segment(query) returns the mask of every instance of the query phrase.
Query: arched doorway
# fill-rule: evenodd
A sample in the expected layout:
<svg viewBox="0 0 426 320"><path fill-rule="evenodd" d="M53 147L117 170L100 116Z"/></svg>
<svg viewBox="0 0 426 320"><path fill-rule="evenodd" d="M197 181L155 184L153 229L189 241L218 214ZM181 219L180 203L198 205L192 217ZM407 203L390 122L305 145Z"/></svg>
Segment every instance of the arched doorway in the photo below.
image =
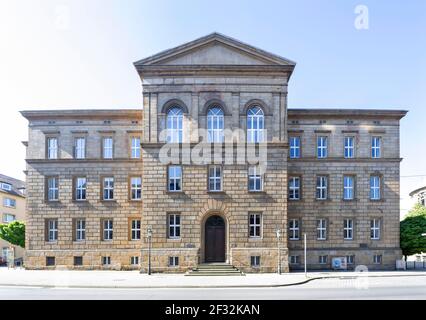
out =
<svg viewBox="0 0 426 320"><path fill-rule="evenodd" d="M225 222L223 218L217 215L213 215L208 218L205 223L205 262L225 262Z"/></svg>

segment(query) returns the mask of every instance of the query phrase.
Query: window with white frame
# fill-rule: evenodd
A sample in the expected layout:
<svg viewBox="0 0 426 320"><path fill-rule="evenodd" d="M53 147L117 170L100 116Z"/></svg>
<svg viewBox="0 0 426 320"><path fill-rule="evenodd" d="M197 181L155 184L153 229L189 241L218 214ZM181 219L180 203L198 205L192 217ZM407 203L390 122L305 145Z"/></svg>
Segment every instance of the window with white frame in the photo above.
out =
<svg viewBox="0 0 426 320"><path fill-rule="evenodd" d="M181 218L180 214L169 214L168 217L168 230L169 230L168 234L169 238L174 239L180 238L181 222Z"/></svg>
<svg viewBox="0 0 426 320"><path fill-rule="evenodd" d="M247 114L247 142L253 143L257 143L264 142L264 113L262 109L258 106L253 106L248 109Z"/></svg>
<svg viewBox="0 0 426 320"><path fill-rule="evenodd" d="M290 157L291 159L300 158L301 154L301 138L298 136L294 136L290 137Z"/></svg>
<svg viewBox="0 0 426 320"><path fill-rule="evenodd" d="M86 156L86 139L83 137L78 137L76 138L75 139L75 147L74 145L75 151L75 158L78 159L84 159Z"/></svg>
<svg viewBox="0 0 426 320"><path fill-rule="evenodd" d="M289 261L290 259L289 263L293 265L298 264L300 264L300 256L298 255L292 255L288 258L290 258Z"/></svg>
<svg viewBox="0 0 426 320"><path fill-rule="evenodd" d="M380 158L381 156L381 137L375 136L371 138L371 157L374 158Z"/></svg>
<svg viewBox="0 0 426 320"><path fill-rule="evenodd" d="M77 177L75 180L75 200L79 201L86 200L86 195L87 181L85 177Z"/></svg>
<svg viewBox="0 0 426 320"><path fill-rule="evenodd" d="M58 157L58 138L54 137L51 137L47 138L47 158L50 159L57 159Z"/></svg>
<svg viewBox="0 0 426 320"><path fill-rule="evenodd" d="M345 240L353 240L353 220L351 219L344 219L343 224L343 236Z"/></svg>
<svg viewBox="0 0 426 320"><path fill-rule="evenodd" d="M138 219L132 219L131 222L131 240L140 240L141 238L141 221Z"/></svg>
<svg viewBox="0 0 426 320"><path fill-rule="evenodd" d="M76 232L75 237L76 241L84 241L86 237L86 223L85 219L76 219L75 225L76 229Z"/></svg>
<svg viewBox="0 0 426 320"><path fill-rule="evenodd" d="M317 228L316 226L317 232L317 240L326 240L327 236L327 223L326 219L317 219Z"/></svg>
<svg viewBox="0 0 426 320"><path fill-rule="evenodd" d="M209 183L208 188L209 186L209 191L222 191L222 167L218 165L211 165L213 166L209 166Z"/></svg>
<svg viewBox="0 0 426 320"><path fill-rule="evenodd" d="M379 240L380 238L381 224L381 220L379 219L373 219L371 220L370 221L370 238L373 240Z"/></svg>
<svg viewBox="0 0 426 320"><path fill-rule="evenodd" d="M1 253L1 257L6 260L8 258L9 252L9 248L7 247L3 247Z"/></svg>
<svg viewBox="0 0 426 320"><path fill-rule="evenodd" d="M16 216L12 214L5 213L4 215L3 213L3 223L7 223L5 224L12 222L16 220Z"/></svg>
<svg viewBox="0 0 426 320"><path fill-rule="evenodd" d="M381 264L382 262L382 255L374 255L373 258L373 263L376 264Z"/></svg>
<svg viewBox="0 0 426 320"><path fill-rule="evenodd" d="M348 136L344 138L344 157L347 158L354 158L355 156L355 146L354 144L355 138L351 136Z"/></svg>
<svg viewBox="0 0 426 320"><path fill-rule="evenodd" d="M381 198L381 177L378 175L372 175L370 178L370 199L373 200L380 200Z"/></svg>
<svg viewBox="0 0 426 320"><path fill-rule="evenodd" d="M3 200L3 204L5 207L9 207L14 208L16 207L16 200L14 199L8 198L4 198Z"/></svg>
<svg viewBox="0 0 426 320"><path fill-rule="evenodd" d="M260 256L252 256L251 255L250 260L251 267L258 268L256 267L260 267Z"/></svg>
<svg viewBox="0 0 426 320"><path fill-rule="evenodd" d="M289 199L292 200L299 200L300 198L300 177L290 177L289 180Z"/></svg>
<svg viewBox="0 0 426 320"><path fill-rule="evenodd" d="M11 184L2 182L1 184L0 182L0 187L1 189L6 191L10 191L12 190L12 186Z"/></svg>
<svg viewBox="0 0 426 320"><path fill-rule="evenodd" d="M290 219L289 222L289 239L292 240L299 240L300 234L299 220L297 219Z"/></svg>
<svg viewBox="0 0 426 320"><path fill-rule="evenodd" d="M328 262L328 256L326 255L320 255L319 258L319 264L327 264Z"/></svg>
<svg viewBox="0 0 426 320"><path fill-rule="evenodd" d="M49 219L46 221L47 233L47 241L50 242L54 242L58 240L58 220L56 219Z"/></svg>
<svg viewBox="0 0 426 320"><path fill-rule="evenodd" d="M223 142L224 142L224 114L223 109L217 106L213 107L209 108L207 115L208 142L218 143Z"/></svg>
<svg viewBox="0 0 426 320"><path fill-rule="evenodd" d="M179 257L175 256L171 257L169 257L169 266L171 267L175 267L179 266Z"/></svg>
<svg viewBox="0 0 426 320"><path fill-rule="evenodd" d="M261 237L262 225L262 214L258 213L252 213L250 214L249 215L249 236L252 238L257 238Z"/></svg>
<svg viewBox="0 0 426 320"><path fill-rule="evenodd" d="M182 167L180 166L169 166L168 169L168 190L174 192L178 191L182 191Z"/></svg>
<svg viewBox="0 0 426 320"><path fill-rule="evenodd" d="M353 176L344 176L343 199L346 200L353 200L354 198L354 180L355 180Z"/></svg>
<svg viewBox="0 0 426 320"><path fill-rule="evenodd" d="M132 256L130 260L130 264L133 265L139 265L139 256Z"/></svg>
<svg viewBox="0 0 426 320"><path fill-rule="evenodd" d="M113 200L114 198L114 178L112 177L106 177L104 178L103 179L103 200Z"/></svg>
<svg viewBox="0 0 426 320"><path fill-rule="evenodd" d="M353 265L355 262L355 255L348 255L346 256L347 264L349 265Z"/></svg>
<svg viewBox="0 0 426 320"><path fill-rule="evenodd" d="M316 199L319 200L326 200L328 197L328 177L326 176L317 176L316 187Z"/></svg>
<svg viewBox="0 0 426 320"><path fill-rule="evenodd" d="M112 159L113 157L113 138L111 137L103 137L103 158L106 159Z"/></svg>
<svg viewBox="0 0 426 320"><path fill-rule="evenodd" d="M131 140L131 158L136 159L140 158L141 156L141 144L140 137L132 137Z"/></svg>
<svg viewBox="0 0 426 320"><path fill-rule="evenodd" d="M113 240L113 220L111 219L105 219L107 220L103 220L103 239L104 241Z"/></svg>
<svg viewBox="0 0 426 320"><path fill-rule="evenodd" d="M324 136L321 136L317 137L317 157L320 158L326 158L328 155L328 137Z"/></svg>
<svg viewBox="0 0 426 320"><path fill-rule="evenodd" d="M171 108L170 108L167 113L166 127L167 131L167 142L172 143L182 143L183 141L183 113L182 108L176 106Z"/></svg>
<svg viewBox="0 0 426 320"><path fill-rule="evenodd" d="M131 191L130 189L131 195L131 200L141 200L142 198L142 178L140 177L131 177L130 181Z"/></svg>
<svg viewBox="0 0 426 320"><path fill-rule="evenodd" d="M59 200L59 178L57 177L48 177L47 180L47 200L50 201L55 201Z"/></svg>
<svg viewBox="0 0 426 320"><path fill-rule="evenodd" d="M109 256L103 256L102 259L102 265L107 266L109 266L111 263L111 257Z"/></svg>
<svg viewBox="0 0 426 320"><path fill-rule="evenodd" d="M263 173L262 175L260 166L254 165L253 166L249 166L248 173L249 181L249 191L262 191L263 189Z"/></svg>

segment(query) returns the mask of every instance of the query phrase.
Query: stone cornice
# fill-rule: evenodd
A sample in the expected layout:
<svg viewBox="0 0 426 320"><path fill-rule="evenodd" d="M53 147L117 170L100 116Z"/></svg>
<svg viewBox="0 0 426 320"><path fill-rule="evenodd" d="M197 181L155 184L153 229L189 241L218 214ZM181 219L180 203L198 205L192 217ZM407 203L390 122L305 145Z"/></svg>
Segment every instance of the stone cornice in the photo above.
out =
<svg viewBox="0 0 426 320"><path fill-rule="evenodd" d="M29 164L68 164L95 163L101 163L105 164L107 163L111 164L122 163L138 163L142 162L142 159L134 159L122 158L108 159L94 158L92 159L26 159L25 161Z"/></svg>
<svg viewBox="0 0 426 320"><path fill-rule="evenodd" d="M170 143L171 147L181 147L179 148L190 146L188 147L192 148L196 146L206 146L204 147L212 146L212 149L216 147L214 143L203 143L199 142L197 143L193 142L191 143ZM167 144L168 143L160 142L142 142L141 145L142 148L160 148ZM267 148L273 147L276 148L288 148L288 145L289 146L287 142L268 142L264 144L267 145ZM238 144L246 146L245 142L238 143L234 142L233 145L236 148ZM221 147L224 148L228 145L226 144L222 144ZM259 146L259 143L255 145Z"/></svg>
<svg viewBox="0 0 426 320"><path fill-rule="evenodd" d="M300 158L296 159L292 158L288 159L289 164L290 163L307 162L312 162L328 164L331 162L335 162L356 163L371 163L392 162L400 162L404 159L402 158L380 158L376 159L368 158L349 158L351 159L340 157L330 157L322 159L319 159L315 157L303 157L305 158Z"/></svg>
<svg viewBox="0 0 426 320"><path fill-rule="evenodd" d="M142 118L143 113L142 109L113 109L109 110L105 109L70 109L66 110L35 110L21 111L22 116L29 120L52 119L62 118L73 119L118 119L129 119Z"/></svg>
<svg viewBox="0 0 426 320"><path fill-rule="evenodd" d="M288 118L296 118L313 117L324 116L332 118L335 117L340 118L338 117L364 118L362 117L375 118L390 118L401 119L406 115L408 111L404 110L378 109L317 109L314 108L310 109L288 109Z"/></svg>

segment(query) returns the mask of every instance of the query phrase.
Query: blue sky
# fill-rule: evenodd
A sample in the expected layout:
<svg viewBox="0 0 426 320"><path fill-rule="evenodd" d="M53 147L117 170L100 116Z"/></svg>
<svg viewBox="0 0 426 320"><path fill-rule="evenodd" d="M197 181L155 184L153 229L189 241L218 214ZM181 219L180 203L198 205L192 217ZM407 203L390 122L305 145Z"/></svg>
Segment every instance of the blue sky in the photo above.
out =
<svg viewBox="0 0 426 320"><path fill-rule="evenodd" d="M401 154L404 159L402 163L401 194L403 212L409 208L408 193L414 188L426 184L426 106L426 1L354 1L350 0L274 1L194 1L186 0L176 1L50 0L0 0L0 131L2 156L0 160L0 172L23 179L25 150L20 141L27 139L26 121L18 115L18 110L29 109L95 108L141 108L141 84L131 62L216 31L298 62L289 87L289 107L368 108L408 109L410 113L401 122ZM369 11L369 29L360 31L354 27L356 5L366 5ZM419 175L424 177L405 177Z"/></svg>

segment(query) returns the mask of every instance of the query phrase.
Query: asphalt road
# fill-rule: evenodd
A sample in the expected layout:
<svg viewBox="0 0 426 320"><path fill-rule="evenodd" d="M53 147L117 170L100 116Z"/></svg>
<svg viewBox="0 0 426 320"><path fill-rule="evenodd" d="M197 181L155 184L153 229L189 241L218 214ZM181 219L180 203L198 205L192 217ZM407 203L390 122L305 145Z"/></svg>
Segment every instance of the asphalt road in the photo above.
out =
<svg viewBox="0 0 426 320"><path fill-rule="evenodd" d="M0 287L0 300L15 299L47 300L56 299L111 299L174 300L178 299L191 300L225 300L229 299L236 300L289 299L426 299L426 277L409 276L411 277L392 277L363 279L359 282L349 279L333 279L315 280L307 284L289 287L269 288L248 288L168 289L113 289L91 288L53 288L31 287Z"/></svg>

